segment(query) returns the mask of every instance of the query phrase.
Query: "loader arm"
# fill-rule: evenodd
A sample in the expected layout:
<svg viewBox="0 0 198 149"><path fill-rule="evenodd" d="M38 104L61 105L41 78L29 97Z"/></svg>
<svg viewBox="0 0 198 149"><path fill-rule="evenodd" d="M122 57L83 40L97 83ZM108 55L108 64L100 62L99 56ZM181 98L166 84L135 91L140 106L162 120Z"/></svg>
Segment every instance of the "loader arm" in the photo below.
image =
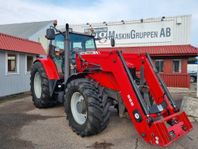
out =
<svg viewBox="0 0 198 149"><path fill-rule="evenodd" d="M123 55L121 51L112 51L110 52L103 52L83 53L78 56L76 61L77 67L78 72L83 72L89 70L90 66L89 64L96 64L100 68L90 72L88 76L96 81L106 88L119 92L131 119L136 129L146 142L162 146L166 146L175 140L189 132L193 128L187 117L185 112L179 112L171 98L169 93L166 89L162 81L153 69L152 64L148 56L144 55L126 54ZM136 76L140 76L140 83L136 80ZM152 103L147 100L148 96ZM90 70L94 70L94 65ZM133 73L135 69L135 74Z"/></svg>

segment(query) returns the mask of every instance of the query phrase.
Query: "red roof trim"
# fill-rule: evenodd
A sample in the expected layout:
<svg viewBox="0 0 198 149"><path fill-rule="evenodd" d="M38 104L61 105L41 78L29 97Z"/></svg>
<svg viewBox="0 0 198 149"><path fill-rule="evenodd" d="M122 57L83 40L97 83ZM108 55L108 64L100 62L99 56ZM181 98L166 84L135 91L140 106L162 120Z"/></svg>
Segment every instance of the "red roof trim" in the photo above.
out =
<svg viewBox="0 0 198 149"><path fill-rule="evenodd" d="M152 56L197 56L198 54L198 48L195 47L191 45L171 45L167 46L151 46L133 47L128 47L106 48L99 48L99 50L105 51L109 51L113 50L118 49L122 50L124 53L133 53L135 54L148 53Z"/></svg>
<svg viewBox="0 0 198 149"><path fill-rule="evenodd" d="M37 42L28 40L26 39L20 38L13 36L1 33L0 34L0 50L12 51L26 53L33 54L37 54L46 55L46 53L43 48L41 44Z"/></svg>

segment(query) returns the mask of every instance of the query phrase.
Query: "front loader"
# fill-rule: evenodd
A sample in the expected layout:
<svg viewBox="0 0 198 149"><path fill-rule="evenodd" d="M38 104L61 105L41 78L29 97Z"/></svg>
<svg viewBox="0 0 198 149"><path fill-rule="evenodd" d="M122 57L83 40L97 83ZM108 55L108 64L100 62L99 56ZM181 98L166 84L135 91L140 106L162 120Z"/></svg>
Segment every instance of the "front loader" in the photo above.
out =
<svg viewBox="0 0 198 149"><path fill-rule="evenodd" d="M144 140L149 143L162 146L166 146L170 144L174 141L188 133L193 128L186 114L177 107L168 90L153 64L149 54L132 54L124 53L120 50L112 49L112 51L97 51L94 36L72 32L67 23L65 32L56 29L56 22L47 32L46 38L50 40L49 53L46 58L38 58L34 63L31 74L31 85L32 99L35 106L39 108L46 108L54 106L58 103L63 103L70 127L80 136L87 136L94 135L104 130L109 122L110 114L110 106L114 106L118 111L121 117L125 111L128 113L137 131ZM64 49L61 55L60 59L63 63L57 63L54 54L55 48L60 48Z"/></svg>

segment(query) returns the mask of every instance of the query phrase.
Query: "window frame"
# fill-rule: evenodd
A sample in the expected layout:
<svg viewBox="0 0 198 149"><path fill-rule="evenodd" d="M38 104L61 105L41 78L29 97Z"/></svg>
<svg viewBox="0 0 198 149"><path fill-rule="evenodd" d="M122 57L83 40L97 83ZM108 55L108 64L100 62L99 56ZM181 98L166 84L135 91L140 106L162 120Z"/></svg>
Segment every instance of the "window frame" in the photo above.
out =
<svg viewBox="0 0 198 149"><path fill-rule="evenodd" d="M161 70L163 71L160 71L156 70L160 73L163 73L164 71L164 59L156 59L155 62L155 66L157 70L156 63L157 61L162 62L163 62L163 68Z"/></svg>
<svg viewBox="0 0 198 149"><path fill-rule="evenodd" d="M28 71L27 68L27 58L28 56L32 56L33 58L33 63L36 59L36 56L35 55L27 54L25 56L25 74L30 74L31 71Z"/></svg>
<svg viewBox="0 0 198 149"><path fill-rule="evenodd" d="M182 68L181 70L182 66L181 59L173 59L172 62L172 72L175 73L181 73L181 72ZM175 68L174 65L174 61L179 61L179 71L177 72L173 69Z"/></svg>
<svg viewBox="0 0 198 149"><path fill-rule="evenodd" d="M18 66L20 65L19 62L20 64L19 59L20 61L19 57L19 53L13 52L5 52L5 75L14 75L19 74L20 71L19 70L20 67ZM11 54L16 55L16 72L9 72L8 69L8 55Z"/></svg>

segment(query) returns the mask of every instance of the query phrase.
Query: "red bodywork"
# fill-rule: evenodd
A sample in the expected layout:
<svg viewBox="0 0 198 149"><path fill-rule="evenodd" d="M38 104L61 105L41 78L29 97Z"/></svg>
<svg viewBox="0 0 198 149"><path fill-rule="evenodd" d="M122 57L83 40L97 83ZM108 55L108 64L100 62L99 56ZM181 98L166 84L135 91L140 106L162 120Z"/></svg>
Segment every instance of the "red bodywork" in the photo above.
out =
<svg viewBox="0 0 198 149"><path fill-rule="evenodd" d="M126 61L127 67L136 69L136 75L140 70L141 66L144 66L144 76L148 86L151 94L156 104L161 104L164 100L168 106L161 112L161 117L157 114L152 114L146 115L144 112L136 94L131 84L128 76L121 60L116 51L106 52L101 52L95 51L93 52L85 52L80 54L81 56L77 55L76 57L77 73L85 72L86 69L94 67L97 65L101 69L98 71L92 71L86 75L87 78L91 78L100 83L100 85L106 88L116 91L120 94L132 121L136 129L146 142L162 146L167 146L172 142L176 140L187 133L192 129L192 125L184 112L176 112L165 94L163 89L160 84L158 79L146 55L128 54L123 54L124 60ZM44 68L49 79L54 80L59 80L59 75L57 71L56 66L52 59L48 57L49 58L43 59L36 59L43 64ZM138 122L135 118L133 112L137 109L142 118L142 122ZM168 125L169 121L174 121L174 124ZM155 120L150 124L150 118Z"/></svg>
<svg viewBox="0 0 198 149"><path fill-rule="evenodd" d="M56 66L54 62L50 57L45 57L47 58L37 58L37 60L33 63L38 62L40 62L43 66L47 76L49 80L58 80L60 79Z"/></svg>
<svg viewBox="0 0 198 149"><path fill-rule="evenodd" d="M101 71L94 71L86 76L93 79L100 84L105 87L119 92L126 107L132 121L136 129L146 142L148 142L152 144L156 144L162 146L166 146L180 137L189 132L192 128L192 126L185 113L186 112L176 112L166 96L153 69L146 56L147 55L127 54L123 55L125 60L128 67L135 67L137 72L140 71L140 67L144 65L144 76L147 83L149 87L150 92L156 104L160 104L164 99L168 107L162 111L160 119L157 114L152 114L146 115L142 109L141 105L131 84L123 65L121 60L116 51L110 52L93 52L92 54L88 53L81 54L81 58L77 56L77 71L82 72L88 68L96 64L100 66ZM142 118L141 122L136 121L133 114L134 110L138 110ZM174 125L168 126L167 122L171 121L175 121ZM149 125L149 118L155 119L153 123ZM82 57L86 62L87 63L82 63Z"/></svg>

